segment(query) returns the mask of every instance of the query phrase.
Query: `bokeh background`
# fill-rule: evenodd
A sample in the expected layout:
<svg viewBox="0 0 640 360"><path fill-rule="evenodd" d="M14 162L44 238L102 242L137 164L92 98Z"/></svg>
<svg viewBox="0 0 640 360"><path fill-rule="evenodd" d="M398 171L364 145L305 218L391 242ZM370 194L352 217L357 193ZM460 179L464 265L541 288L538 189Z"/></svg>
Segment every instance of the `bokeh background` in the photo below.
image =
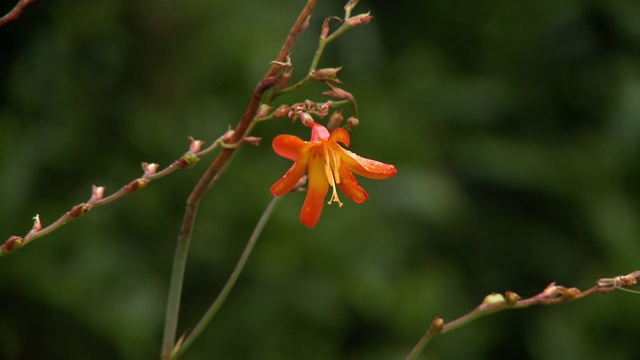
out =
<svg viewBox="0 0 640 360"><path fill-rule="evenodd" d="M345 66L339 77L359 101L361 126L352 134L352 151L396 165L399 175L387 181L360 180L371 196L364 205L327 206L316 229L306 229L297 218L305 194L291 194L281 201L230 298L184 359L403 359L436 315L450 321L472 309L489 293L510 290L529 297L553 281L586 289L602 278L640 270L640 2L632 0L493 1L363 1L354 13L372 11L374 22L346 34L328 48L320 67ZM304 0L75 1L62 0L33 2L20 19L0 29L0 238L26 234L36 213L48 224L75 205L89 199L92 184L106 186L108 194L140 175L141 161L169 164L188 149L188 135L211 142L239 119L254 87L270 65ZM186 197L214 156L208 156L196 167L154 182L143 191L101 208L0 260L0 359L149 359L158 358L171 262ZM639 359L640 295L618 292L568 304L499 313L435 339L425 351L424 359ZM187 268L180 331L191 328L223 285L270 196L268 189L289 167L290 162L275 155L268 144L281 132L307 137L308 130L286 119L258 125L252 134L265 138L260 148L246 146L201 205ZM320 1L308 31L300 38L292 58L297 77L306 73L323 17L342 14L342 1ZM309 99L323 101L324 85L318 84L279 100L288 103ZM4 1L0 9L7 12L14 2Z"/></svg>

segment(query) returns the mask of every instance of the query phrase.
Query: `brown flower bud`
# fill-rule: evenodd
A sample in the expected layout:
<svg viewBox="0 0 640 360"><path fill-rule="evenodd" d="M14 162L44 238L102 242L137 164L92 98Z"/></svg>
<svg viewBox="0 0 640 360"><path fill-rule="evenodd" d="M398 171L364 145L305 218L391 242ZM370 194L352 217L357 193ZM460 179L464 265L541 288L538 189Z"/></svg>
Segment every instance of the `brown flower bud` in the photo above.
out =
<svg viewBox="0 0 640 360"><path fill-rule="evenodd" d="M505 294L505 299L508 306L512 306L516 304L518 300L520 300L521 299L519 295L517 293L509 291L508 290Z"/></svg>
<svg viewBox="0 0 640 360"><path fill-rule="evenodd" d="M105 188L100 186L93 185L92 188L92 195L90 201L93 202L98 201L102 199L104 195ZM143 163L143 167L144 169L144 164L146 163Z"/></svg>
<svg viewBox="0 0 640 360"><path fill-rule="evenodd" d="M148 182L148 180L146 179L140 178L131 182L124 187L125 191L128 192L134 192L139 190L145 187Z"/></svg>
<svg viewBox="0 0 640 360"><path fill-rule="evenodd" d="M325 39L328 37L330 29L329 23L330 23L331 18L329 17L330 18L326 18L323 23L321 32L320 39Z"/></svg>
<svg viewBox="0 0 640 360"><path fill-rule="evenodd" d="M31 232L35 232L33 233L40 231L42 228L42 224L38 213L33 219L34 219L34 224L32 228Z"/></svg>
<svg viewBox="0 0 640 360"><path fill-rule="evenodd" d="M261 118L267 116L271 110L274 108L270 106L265 104L261 104L258 109L255 116L259 118Z"/></svg>
<svg viewBox="0 0 640 360"><path fill-rule="evenodd" d="M342 69L342 66L337 68L326 68L320 69L313 71L310 75L314 80L319 81L329 81L337 83L342 83L337 77L337 73Z"/></svg>
<svg viewBox="0 0 640 360"><path fill-rule="evenodd" d="M371 13L365 13L367 14L363 14L357 15L348 19L346 19L346 23L353 27L369 24L372 19L374 17L369 14Z"/></svg>
<svg viewBox="0 0 640 360"><path fill-rule="evenodd" d="M262 139L263 138L249 136L243 138L243 142L251 145L258 146L259 146L259 144Z"/></svg>
<svg viewBox="0 0 640 360"><path fill-rule="evenodd" d="M22 247L24 240L22 237L15 236L11 236L4 244L0 246L0 254L5 254L18 249Z"/></svg>
<svg viewBox="0 0 640 360"><path fill-rule="evenodd" d="M353 99L353 95L346 91L342 89L336 87L329 83L327 83L331 88L333 90L327 91L322 93L322 95L326 95L341 100L348 100Z"/></svg>
<svg viewBox="0 0 640 360"><path fill-rule="evenodd" d="M349 131L353 130L359 125L359 121L357 118L353 117L349 117L349 118L347 121L346 129Z"/></svg>
<svg viewBox="0 0 640 360"><path fill-rule="evenodd" d="M433 321L429 329L429 332L433 334L438 334L442 332L444 321L442 318L438 317L436 317Z"/></svg>
<svg viewBox="0 0 640 360"><path fill-rule="evenodd" d="M75 219L84 215L91 209L91 205L85 204L87 203L83 203L73 207L70 211L67 212L67 216L71 219Z"/></svg>
<svg viewBox="0 0 640 360"><path fill-rule="evenodd" d="M205 142L201 140L195 140L193 137L189 136L188 138L190 142L190 151L195 153L199 152L202 146ZM156 169L157 169L158 165L155 165ZM155 173L155 172L156 171L152 172Z"/></svg>
<svg viewBox="0 0 640 360"><path fill-rule="evenodd" d="M330 117L327 126L328 131L332 131L340 127L344 119L342 112L342 110L337 110L332 113Z"/></svg>
<svg viewBox="0 0 640 360"><path fill-rule="evenodd" d="M278 118L286 116L290 109L291 108L287 105L280 105L273 114L274 117Z"/></svg>

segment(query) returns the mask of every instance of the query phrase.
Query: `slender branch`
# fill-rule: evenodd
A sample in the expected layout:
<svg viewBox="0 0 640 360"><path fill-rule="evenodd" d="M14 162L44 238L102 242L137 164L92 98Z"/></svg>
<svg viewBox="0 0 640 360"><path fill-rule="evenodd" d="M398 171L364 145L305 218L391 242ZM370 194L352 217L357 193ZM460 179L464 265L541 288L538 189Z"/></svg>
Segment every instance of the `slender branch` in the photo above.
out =
<svg viewBox="0 0 640 360"><path fill-rule="evenodd" d="M225 148L217 157L195 187L188 199L180 232L178 238L170 284L165 324L161 354L161 359L169 359L173 350L177 329L183 278L186 265L186 258L199 204L208 191L217 181L228 165L236 148ZM251 128L262 98L265 92L276 84L278 78L277 74L291 52L297 36L305 30L312 12L318 0L308 0L288 34L286 39L276 59L263 78L256 87L246 110L229 141L232 144L241 144L242 139L246 136Z"/></svg>
<svg viewBox="0 0 640 360"><path fill-rule="evenodd" d="M342 22L339 28L329 35L329 24L331 20L337 18L327 18L324 23L322 32L320 36L318 44L308 72L306 76L295 84L273 91L269 96L266 103L270 103L279 96L296 90L317 79L316 78L316 71L321 58L327 45L352 28L358 26L366 24L370 21L371 17L369 14L363 14L351 17L351 10L357 5L358 1L349 1L345 7L345 15L344 19L336 19Z"/></svg>
<svg viewBox="0 0 640 360"><path fill-rule="evenodd" d="M9 22L17 19L25 8L35 0L19 0L19 2L15 5L13 9L6 14L0 18L0 26L2 26L8 23Z"/></svg>
<svg viewBox="0 0 640 360"><path fill-rule="evenodd" d="M540 293L529 298L522 299L516 293L508 291L503 295L494 293L486 296L482 303L465 315L446 323L442 318L436 317L427 331L404 360L416 360L428 342L437 335L445 333L463 326L476 319L507 309L525 308L534 305L551 305L573 301L586 297L595 293L608 293L617 290L633 291L627 289L640 284L640 270L631 273L610 278L599 279L594 286L584 291L574 287L568 288L552 283Z"/></svg>
<svg viewBox="0 0 640 360"><path fill-rule="evenodd" d="M194 342L209 323L223 304L226 299L233 288L245 265L263 229L271 215L277 202L282 197L274 197L266 208L258 222L237 263L229 278L215 300L210 306L201 319L186 339L182 343L178 343L171 359L178 359L190 346Z"/></svg>
<svg viewBox="0 0 640 360"><path fill-rule="evenodd" d="M233 131L229 131L219 138L210 146L204 150L200 150L204 142L190 138L191 144L190 149L181 157L165 168L159 171L157 164L142 163L142 167L144 172L143 176L130 182L109 196L104 197L105 188L100 186L93 186L91 198L86 202L76 205L51 224L43 228L39 215L34 216L34 224L31 230L24 236L12 236L7 239L4 244L0 245L0 256L4 255L17 250L28 244L34 240L45 236L60 228L64 224L83 216L93 208L105 205L137 191L145 187L149 183L153 181L164 177L180 169L188 168L195 165L200 158L212 152L218 147L229 147L225 142L231 135Z"/></svg>

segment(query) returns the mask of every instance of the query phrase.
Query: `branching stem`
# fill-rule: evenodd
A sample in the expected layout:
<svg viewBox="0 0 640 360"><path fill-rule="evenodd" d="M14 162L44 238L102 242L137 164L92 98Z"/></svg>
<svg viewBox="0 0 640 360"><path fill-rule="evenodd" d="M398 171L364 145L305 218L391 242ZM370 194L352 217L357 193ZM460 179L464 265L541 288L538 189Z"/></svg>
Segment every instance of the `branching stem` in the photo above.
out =
<svg viewBox="0 0 640 360"><path fill-rule="evenodd" d="M220 153L195 187L188 199L180 232L178 237L170 283L161 355L162 360L170 359L176 338L183 278L186 264L186 258L198 208L200 202L209 190L217 181L228 165L237 148L225 148ZM253 124L263 96L266 91L275 85L278 79L278 73L291 51L297 37L306 27L307 22L318 0L308 0L291 29L276 59L266 74L256 87L249 103L233 134L229 139L228 143L238 143L247 135Z"/></svg>
<svg viewBox="0 0 640 360"><path fill-rule="evenodd" d="M635 271L629 274L608 278L598 279L596 285L584 291L575 288L568 288L552 283L540 293L529 298L522 299L515 293L509 291L504 294L493 294L486 296L483 302L467 314L449 322L445 322L442 318L436 317L427 331L404 360L416 360L428 342L437 335L445 333L463 326L479 318L507 309L525 308L534 305L553 305L577 300L596 293L606 293L617 290L626 290L630 287L637 286L640 282L640 271Z"/></svg>

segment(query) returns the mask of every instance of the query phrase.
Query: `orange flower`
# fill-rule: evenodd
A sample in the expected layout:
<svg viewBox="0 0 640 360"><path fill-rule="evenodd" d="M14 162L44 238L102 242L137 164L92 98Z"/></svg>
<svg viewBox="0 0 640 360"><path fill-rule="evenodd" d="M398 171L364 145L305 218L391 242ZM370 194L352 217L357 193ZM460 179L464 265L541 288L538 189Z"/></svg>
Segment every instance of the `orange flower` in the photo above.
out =
<svg viewBox="0 0 640 360"><path fill-rule="evenodd" d="M349 132L339 127L330 134L325 127L312 121L307 121L307 126L312 127L311 141L305 141L295 136L289 135L278 135L273 142L273 148L277 154L295 162L285 175L271 187L271 193L275 196L281 196L291 191L303 175L308 171L308 186L307 195L300 216L301 222L308 227L312 227L316 225L320 217L329 185L333 188L332 195L328 203L336 202L342 207L336 188L336 184L347 197L356 203L361 203L367 200L368 194L359 185L353 173L372 179L386 179L394 176L397 172L394 166L373 160L361 157L341 147L338 143L349 146L350 140Z"/></svg>

